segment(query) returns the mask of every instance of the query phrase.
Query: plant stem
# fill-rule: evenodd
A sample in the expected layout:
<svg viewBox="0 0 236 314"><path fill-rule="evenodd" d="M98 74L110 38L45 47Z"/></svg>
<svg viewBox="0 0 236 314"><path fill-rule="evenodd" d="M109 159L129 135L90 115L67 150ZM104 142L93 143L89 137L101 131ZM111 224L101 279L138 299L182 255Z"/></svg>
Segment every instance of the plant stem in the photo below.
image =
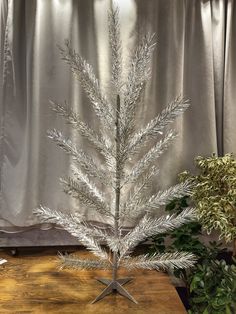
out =
<svg viewBox="0 0 236 314"><path fill-rule="evenodd" d="M116 114L116 176L115 203L115 211L114 224L114 228L115 238L118 238L119 234L118 235L119 229L119 220L120 200L120 165L119 161L120 151L120 127L119 123L120 115L120 97L121 96L117 95ZM113 281L117 281L118 258L117 252L113 252L113 273L112 277Z"/></svg>

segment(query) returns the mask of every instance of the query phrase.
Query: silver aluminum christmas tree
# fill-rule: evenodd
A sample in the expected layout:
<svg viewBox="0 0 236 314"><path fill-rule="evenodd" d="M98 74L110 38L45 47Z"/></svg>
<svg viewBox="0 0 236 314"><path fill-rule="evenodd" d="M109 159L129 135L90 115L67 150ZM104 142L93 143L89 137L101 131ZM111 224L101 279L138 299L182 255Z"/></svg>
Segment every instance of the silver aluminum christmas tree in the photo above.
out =
<svg viewBox="0 0 236 314"><path fill-rule="evenodd" d="M139 102L151 73L151 58L154 47L153 36L145 35L130 59L128 74L125 80L122 71L122 47L120 36L119 16L118 9L112 7L108 17L110 46L112 62L111 78L112 92L109 97L104 95L90 65L66 43L65 48L60 48L63 59L67 62L86 93L101 124L101 128L98 134L81 120L80 116L67 107L55 102L51 102L53 110L60 115L88 141L101 156L103 160L103 165L97 165L93 158L75 146L70 139L65 138L62 133L54 129L47 132L48 136L67 153L71 155L74 161L70 168L74 176L60 179L65 192L80 201L81 207L86 206L93 213L108 222L106 230L99 228L98 224L86 223L83 213L79 208L76 214L67 214L41 206L34 211L41 221L58 224L79 240L85 247L95 255L98 259L80 259L75 256L61 255L62 266L83 269L112 269L112 279L98 279L107 286L94 302L115 291L137 303L123 286L131 278L117 279L117 271L120 266L129 269L139 268L165 270L172 268L186 268L192 266L196 258L190 253L182 252L148 255L131 256L132 251L140 242L153 235L174 229L195 218L194 209L188 208L178 215L171 215L158 217L158 209L172 200L190 193L191 188L188 182L178 184L154 195L149 196L148 191L153 178L157 175L159 170L154 164L157 158L165 151L176 136L176 132L169 130L163 136L163 130L169 124L189 106L188 101L179 97L169 104L160 114L138 131L135 126L135 115ZM146 148L146 153L131 167L130 158ZM107 199L98 188L98 183L110 191L111 200ZM136 225L128 232L124 232L124 227L127 221ZM106 243L108 250L101 246ZM152 142L152 148L147 147ZM124 193L128 188L130 193Z"/></svg>

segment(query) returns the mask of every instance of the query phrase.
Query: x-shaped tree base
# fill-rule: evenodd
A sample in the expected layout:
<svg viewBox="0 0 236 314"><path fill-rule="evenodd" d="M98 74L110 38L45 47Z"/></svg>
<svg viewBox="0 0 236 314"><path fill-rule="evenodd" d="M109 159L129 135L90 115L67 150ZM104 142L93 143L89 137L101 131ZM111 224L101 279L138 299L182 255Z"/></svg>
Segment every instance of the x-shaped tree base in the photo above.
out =
<svg viewBox="0 0 236 314"><path fill-rule="evenodd" d="M98 278L97 280L107 286L101 293L101 294L96 297L92 302L93 303L94 303L100 300L106 296L114 292L117 292L123 296L127 298L133 302L137 304L138 302L131 296L127 290L123 288L123 285L132 280L132 278L125 278L119 279L115 281L108 279L102 278Z"/></svg>

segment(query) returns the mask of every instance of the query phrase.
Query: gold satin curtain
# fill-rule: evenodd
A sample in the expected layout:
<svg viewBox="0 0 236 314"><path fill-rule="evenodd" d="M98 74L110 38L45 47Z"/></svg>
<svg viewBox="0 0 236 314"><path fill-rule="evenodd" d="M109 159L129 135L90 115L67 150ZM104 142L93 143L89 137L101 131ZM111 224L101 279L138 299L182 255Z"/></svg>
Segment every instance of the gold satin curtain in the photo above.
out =
<svg viewBox="0 0 236 314"><path fill-rule="evenodd" d="M0 60L0 229L10 232L22 230L38 224L37 219L32 216L32 209L41 203L55 209L72 210L78 205L62 193L58 178L68 173L69 158L46 138L46 130L55 127L75 139L75 133L63 124L62 120L51 112L48 105L48 98L63 102L65 99L88 122L97 128L94 115L85 96L65 64L61 61L56 44L62 45L65 38L70 38L73 46L93 65L104 89L109 78L109 61L106 18L106 12L110 4L110 0L0 0L0 43L1 47ZM159 161L161 172L153 188L163 188L175 183L177 174L182 170L193 168L193 158L197 155L208 155L215 152L221 155L228 152L236 152L236 1L230 0L116 0L120 7L122 27L122 39L126 48L125 54L131 49L139 32L150 30L156 32L158 45L153 60L153 74L138 115L138 125L143 124L156 114L177 95L182 94L191 99L191 108L174 124L180 135L171 148ZM82 148L90 150L80 136L76 141Z"/></svg>

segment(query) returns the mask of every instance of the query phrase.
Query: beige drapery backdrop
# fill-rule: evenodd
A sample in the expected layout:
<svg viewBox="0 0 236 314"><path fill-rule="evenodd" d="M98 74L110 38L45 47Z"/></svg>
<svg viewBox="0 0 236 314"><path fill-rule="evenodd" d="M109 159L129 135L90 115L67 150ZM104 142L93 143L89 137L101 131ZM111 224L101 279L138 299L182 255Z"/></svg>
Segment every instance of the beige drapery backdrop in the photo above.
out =
<svg viewBox="0 0 236 314"><path fill-rule="evenodd" d="M109 78L109 61L106 19L106 11L110 4L109 0L23 0L19 1L1 0L0 15L0 69L1 73L0 94L0 229L6 232L14 232L37 226L38 222L31 210L41 203L53 208L67 211L76 208L76 203L62 193L58 178L68 173L69 159L46 138L46 130L55 127L75 139L75 134L63 124L63 121L51 112L48 105L48 99L68 102L87 121L96 128L95 117L84 94L66 66L61 60L56 45L62 45L65 38L71 39L73 46L93 65L104 89ZM138 32L149 30L156 32L158 45L153 60L153 75L145 95L145 102L140 108L137 124L143 124L159 112L170 101L177 95L182 94L191 99L191 108L174 124L180 134L178 138L169 150L158 162L162 171L152 189L163 188L175 183L177 174L184 169L193 169L193 158L197 155L208 155L215 152L221 155L227 152L236 152L236 13L235 0L211 0L119 0L122 24L122 39L126 48L125 53L132 47ZM86 143L79 137L76 142L83 148L88 149Z"/></svg>

